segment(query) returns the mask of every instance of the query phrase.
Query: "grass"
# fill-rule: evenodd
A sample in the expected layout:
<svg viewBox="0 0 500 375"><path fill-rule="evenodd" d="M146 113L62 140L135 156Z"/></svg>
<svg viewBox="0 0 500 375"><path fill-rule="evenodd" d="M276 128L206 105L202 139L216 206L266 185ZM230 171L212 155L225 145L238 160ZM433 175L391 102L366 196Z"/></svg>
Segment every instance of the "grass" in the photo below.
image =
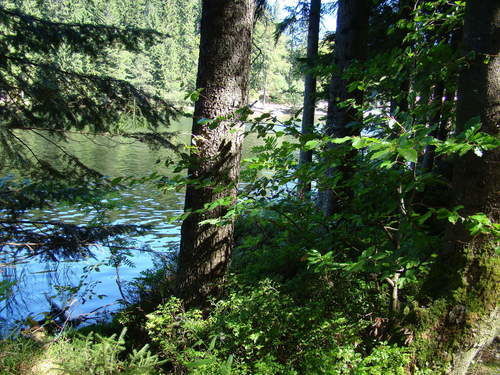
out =
<svg viewBox="0 0 500 375"><path fill-rule="evenodd" d="M23 337L19 337L15 339L5 340L0 341L0 375L7 375L28 374L30 370L38 361L44 351L44 346L40 343L28 338Z"/></svg>

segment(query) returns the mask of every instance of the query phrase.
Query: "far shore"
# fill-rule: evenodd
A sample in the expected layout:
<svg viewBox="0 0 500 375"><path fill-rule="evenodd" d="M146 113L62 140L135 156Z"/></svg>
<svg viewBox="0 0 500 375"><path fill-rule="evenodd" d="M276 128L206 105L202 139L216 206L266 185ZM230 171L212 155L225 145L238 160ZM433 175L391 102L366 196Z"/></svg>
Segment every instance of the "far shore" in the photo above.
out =
<svg viewBox="0 0 500 375"><path fill-rule="evenodd" d="M301 110L301 106L295 106L292 104L286 104L267 102L256 101L250 104L252 110L256 115L260 115L265 113L269 113L277 118L281 120L288 118L290 116L294 115L297 111ZM318 102L316 107L315 114L316 119L326 116L327 110L327 102L325 101ZM191 106L185 107L185 111L191 112L195 109Z"/></svg>
<svg viewBox="0 0 500 375"><path fill-rule="evenodd" d="M252 110L257 114L270 113L278 118L283 118L288 116L293 115L298 111L301 110L301 106L298 107L291 104L282 104L267 102L266 103L258 101L251 105ZM317 103L315 114L317 118L320 117L326 116L327 105L326 101L321 101Z"/></svg>

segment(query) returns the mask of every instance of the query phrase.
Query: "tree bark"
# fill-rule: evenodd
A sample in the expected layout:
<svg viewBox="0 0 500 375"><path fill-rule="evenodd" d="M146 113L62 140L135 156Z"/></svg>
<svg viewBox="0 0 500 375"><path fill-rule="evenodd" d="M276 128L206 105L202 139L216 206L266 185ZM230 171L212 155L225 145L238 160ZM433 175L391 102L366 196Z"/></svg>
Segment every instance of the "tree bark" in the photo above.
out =
<svg viewBox="0 0 500 375"><path fill-rule="evenodd" d="M311 0L310 4L308 25L307 48L307 72L305 76L304 95L302 125L302 135L312 134L314 130L314 122L316 95L316 76L311 70L315 63L318 56L319 30L321 14L321 0ZM299 166L303 167L311 163L313 154L312 150L300 150ZM311 189L311 182L304 180L299 182L299 195L307 194Z"/></svg>
<svg viewBox="0 0 500 375"><path fill-rule="evenodd" d="M185 211L192 212L183 222L181 230L181 240L177 278L177 294L183 298L187 305L203 305L209 296L217 293L227 268L233 246L233 236L234 226L231 220L223 225L201 224L205 220L224 218L229 206L219 206L207 211L200 212L206 205L221 199L234 200L236 196L243 137L243 125L238 119L217 121L214 128L200 119L214 119L229 115L239 108L247 104L252 32L254 23L255 5L254 0L202 0L202 10L200 51L197 80L197 88L202 89L201 94L195 105L192 138L191 164L188 170L189 183L186 190Z"/></svg>
<svg viewBox="0 0 500 375"><path fill-rule="evenodd" d="M498 271L495 267L495 243L497 239L492 235L483 234L472 236L465 226L460 223L449 228L446 238L447 243L444 255L444 263L450 268L440 271L450 275L446 281L455 297L448 316L456 315L454 311L463 311L463 317L458 323L449 318L445 327L449 344L459 342L446 350L453 358L449 373L455 375L464 375L477 353L499 333L500 312L498 306ZM500 58L499 51L500 3L495 0L483 0L481 1L467 1L465 15L463 43L464 54L467 65L460 73L458 93L456 133L464 132L470 120L479 117L482 125L481 131L498 137L500 120ZM462 215L467 216L481 212L487 215L492 222L498 222L499 214L499 203L497 195L499 190L500 172L498 165L500 157L499 148L485 152L482 158L471 152L458 159L454 166L452 187L456 204L464 205Z"/></svg>
<svg viewBox="0 0 500 375"><path fill-rule="evenodd" d="M353 100L356 105L361 105L363 100L363 92L359 90L348 91L349 80L343 76L354 62L366 59L370 0L340 0L338 4L337 19L337 28L335 40L334 64L336 71L332 76L329 88L329 96L326 129L327 135L338 138L348 136L359 135L362 121L362 113L352 105L345 106L341 104L348 100ZM321 193L320 199L323 213L329 217L335 210L336 203L333 190L327 189ZM344 181L350 176L349 157L343 161L343 165L336 170L342 173ZM333 175L333 169L328 169L327 176ZM330 148L335 147L331 144Z"/></svg>

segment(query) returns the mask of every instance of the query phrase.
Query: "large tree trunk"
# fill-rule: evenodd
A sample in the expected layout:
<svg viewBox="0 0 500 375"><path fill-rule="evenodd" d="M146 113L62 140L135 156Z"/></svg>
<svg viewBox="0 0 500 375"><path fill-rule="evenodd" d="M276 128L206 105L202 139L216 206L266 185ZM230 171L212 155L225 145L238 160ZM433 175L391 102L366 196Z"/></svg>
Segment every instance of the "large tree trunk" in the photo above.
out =
<svg viewBox="0 0 500 375"><path fill-rule="evenodd" d="M465 375L475 355L498 334L500 313L498 306L498 269L495 265L495 243L497 239L492 235L472 235L463 225L457 224L450 228L446 236L447 244L443 262L449 269L443 268L441 272L448 274L446 281L452 292L454 297L441 339L446 340L449 345L445 350L452 358L452 366L449 373L455 375ZM463 132L470 120L479 117L482 124L481 131L498 137L500 120L500 58L499 51L500 3L496 0L469 0L466 6L463 46L467 65L461 72L459 81L457 111L457 132ZM462 213L466 216L482 212L488 216L491 221L498 222L499 214L498 198L500 171L498 164L500 157L499 148L484 153L481 158L471 151L456 161L453 174L453 187L456 203L464 206Z"/></svg>
<svg viewBox="0 0 500 375"><path fill-rule="evenodd" d="M351 105L345 106L341 104L348 100L353 100L357 106L363 103L363 92L359 90L348 91L349 81L343 76L354 62L363 60L366 58L370 0L340 0L338 4L337 19L337 28L335 40L334 63L336 70L332 77L329 88L329 96L326 129L326 133L333 137L341 137L357 135L361 132L362 113ZM321 193L321 204L324 215L330 216L335 210L336 201L332 190L328 189ZM345 158L343 166L336 169L343 174L346 180L350 173L349 163L351 158ZM327 175L332 175L334 170L330 169Z"/></svg>
<svg viewBox="0 0 500 375"><path fill-rule="evenodd" d="M316 62L318 54L319 34L319 30L321 14L321 0L311 0L310 4L308 25L307 48L307 72L305 76L304 95L302 125L302 135L313 134L314 126L315 105L316 97L316 75L310 70ZM299 166L304 166L311 163L313 154L311 150L301 150L299 162ZM307 193L311 190L311 181L299 181L299 194L303 195Z"/></svg>
<svg viewBox="0 0 500 375"><path fill-rule="evenodd" d="M177 291L187 304L204 304L208 296L216 293L224 275L229 261L233 245L233 223L229 222L222 225L202 224L203 220L218 219L227 214L228 206L220 206L204 212L195 212L222 198L235 198L239 172L242 142L242 124L238 123L238 119L219 121L216 128L199 119L214 119L230 114L247 103L252 33L253 32L255 0L203 0L202 8L201 35L197 87L203 89L195 107L192 135L191 165L188 171L188 176L193 182L188 184L186 192L185 212L194 212L183 222L181 232L181 241L177 279Z"/></svg>

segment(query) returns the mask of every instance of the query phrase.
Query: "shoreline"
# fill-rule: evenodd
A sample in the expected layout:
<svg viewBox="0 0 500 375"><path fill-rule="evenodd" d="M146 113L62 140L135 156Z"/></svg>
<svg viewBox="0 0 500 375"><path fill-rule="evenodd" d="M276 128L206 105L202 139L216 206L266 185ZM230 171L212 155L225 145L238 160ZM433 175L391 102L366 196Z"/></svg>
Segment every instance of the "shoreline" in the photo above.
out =
<svg viewBox="0 0 500 375"><path fill-rule="evenodd" d="M249 105L255 115L261 115L265 113L269 113L273 116L282 119L293 115L303 107L301 106L297 107L291 104L284 104L268 102L264 103L260 101L256 101ZM316 106L315 113L315 119L318 120L318 119L326 116L327 112L327 101L319 101ZM183 107L183 110L187 112L194 112L194 108L192 105Z"/></svg>

